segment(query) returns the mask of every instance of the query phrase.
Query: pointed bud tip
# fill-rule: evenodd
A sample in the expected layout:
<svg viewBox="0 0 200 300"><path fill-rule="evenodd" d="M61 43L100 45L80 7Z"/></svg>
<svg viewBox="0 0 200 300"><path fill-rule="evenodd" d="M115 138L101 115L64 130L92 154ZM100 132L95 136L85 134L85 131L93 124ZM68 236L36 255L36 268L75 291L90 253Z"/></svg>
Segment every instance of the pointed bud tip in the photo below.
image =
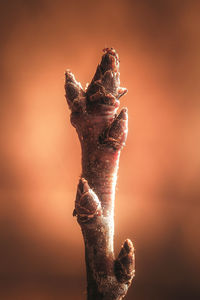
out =
<svg viewBox="0 0 200 300"><path fill-rule="evenodd" d="M67 84L71 82L72 83L79 89L81 90L83 89L80 82L77 81L74 75L70 70L71 69L67 69L65 72L65 83Z"/></svg>
<svg viewBox="0 0 200 300"><path fill-rule="evenodd" d="M134 247L132 241L130 239L126 239L123 246L127 253L128 254L133 254L134 252Z"/></svg>
<svg viewBox="0 0 200 300"><path fill-rule="evenodd" d="M79 188L82 194L83 193L90 191L89 190L89 186L87 180L84 178L80 178L79 184Z"/></svg>
<svg viewBox="0 0 200 300"><path fill-rule="evenodd" d="M105 54L111 55L115 57L119 60L119 57L115 49L111 47L110 48L108 47L106 48L104 48L103 51Z"/></svg>
<svg viewBox="0 0 200 300"><path fill-rule="evenodd" d="M65 76L66 82L70 81L74 81L74 76L72 72L71 73L70 69L67 69L65 72Z"/></svg>
<svg viewBox="0 0 200 300"><path fill-rule="evenodd" d="M89 186L87 180L83 178L80 178L79 184L78 186L76 198L75 203L75 210L74 215L76 215L79 223L83 223L87 222L92 219L96 216L100 216L102 212L101 208L101 204L99 200L97 195L95 193Z"/></svg>
<svg viewBox="0 0 200 300"><path fill-rule="evenodd" d="M117 72L119 68L119 57L116 51L112 48L105 48L103 49L104 55L103 53L102 59L100 64L100 68L103 75L106 71L111 70L115 72Z"/></svg>
<svg viewBox="0 0 200 300"><path fill-rule="evenodd" d="M117 93L118 91L118 97L117 95L118 99L120 98L128 92L128 89L127 88L119 87Z"/></svg>
<svg viewBox="0 0 200 300"><path fill-rule="evenodd" d="M128 118L128 109L129 108L126 107L122 108L122 109L118 116L119 119L127 120Z"/></svg>
<svg viewBox="0 0 200 300"><path fill-rule="evenodd" d="M116 276L118 281L122 283L130 284L134 276L135 272L135 265L134 248L132 243L130 239L126 239L115 262L115 274Z"/></svg>

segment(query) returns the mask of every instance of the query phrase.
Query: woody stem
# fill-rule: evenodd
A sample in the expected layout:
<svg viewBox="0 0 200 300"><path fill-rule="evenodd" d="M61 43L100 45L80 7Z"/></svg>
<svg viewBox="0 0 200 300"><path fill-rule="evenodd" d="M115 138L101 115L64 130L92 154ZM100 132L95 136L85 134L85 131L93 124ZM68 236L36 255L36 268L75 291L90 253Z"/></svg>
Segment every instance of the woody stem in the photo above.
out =
<svg viewBox="0 0 200 300"><path fill-rule="evenodd" d="M69 71L66 72L66 96L69 107L72 111L71 116L71 123L75 127L78 134L82 150L82 171L81 178L78 185L74 213L81 228L85 244L85 253L87 276L87 282L88 300L118 300L123 298L126 294L134 275L134 249L131 241L127 239L123 245L117 259L115 259L113 246L114 228L114 210L115 190L119 160L121 150L125 143L127 135L128 113L124 107L118 115L116 113L119 106L119 98L126 93L126 89L120 87L119 72L119 59L117 54L114 49L107 48L98 67L93 79L85 92L80 85L75 79L73 74Z"/></svg>

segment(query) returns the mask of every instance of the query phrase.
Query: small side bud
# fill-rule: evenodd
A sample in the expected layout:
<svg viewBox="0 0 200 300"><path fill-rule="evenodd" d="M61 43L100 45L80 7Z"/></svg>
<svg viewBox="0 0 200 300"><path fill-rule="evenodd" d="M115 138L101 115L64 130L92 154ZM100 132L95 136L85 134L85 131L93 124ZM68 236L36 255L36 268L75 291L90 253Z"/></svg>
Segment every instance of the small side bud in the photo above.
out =
<svg viewBox="0 0 200 300"><path fill-rule="evenodd" d="M65 74L65 87L67 103L68 103L69 107L72 111L73 112L83 111L84 109L85 103L84 92L80 83L76 81L75 77L74 76L71 72L70 70L67 70Z"/></svg>
<svg viewBox="0 0 200 300"><path fill-rule="evenodd" d="M77 215L80 222L86 222L97 216L101 215L101 205L99 200L97 196L89 186L87 180L83 178L81 178L78 186L75 204L75 210L74 215Z"/></svg>
<svg viewBox="0 0 200 300"><path fill-rule="evenodd" d="M109 71L106 71L104 75L103 74L102 83L105 89L109 94L109 92L112 93L115 97L117 94L117 92L116 92L119 85L119 76L115 75L117 74L111 70L107 70Z"/></svg>
<svg viewBox="0 0 200 300"><path fill-rule="evenodd" d="M115 261L114 267L117 280L122 283L130 284L134 276L135 272L135 265L134 248L132 243L130 239L127 239L124 243L121 249L117 259Z"/></svg>
<svg viewBox="0 0 200 300"><path fill-rule="evenodd" d="M107 146L111 147L115 150L120 150L125 144L127 136L128 130L128 115L127 108L123 108L120 113L107 129L104 132L100 137L99 140L100 144L104 144Z"/></svg>
<svg viewBox="0 0 200 300"><path fill-rule="evenodd" d="M121 87L119 87L117 91L117 97L118 99L127 93L129 91L125 88Z"/></svg>

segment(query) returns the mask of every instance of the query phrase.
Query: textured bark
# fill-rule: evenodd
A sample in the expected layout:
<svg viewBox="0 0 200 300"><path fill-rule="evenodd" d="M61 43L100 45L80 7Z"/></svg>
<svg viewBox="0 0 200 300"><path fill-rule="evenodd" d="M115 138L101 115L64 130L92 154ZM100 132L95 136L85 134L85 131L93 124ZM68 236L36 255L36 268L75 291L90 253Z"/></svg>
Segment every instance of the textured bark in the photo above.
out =
<svg viewBox="0 0 200 300"><path fill-rule="evenodd" d="M125 144L128 130L128 117L127 108L123 108L118 116L116 113L119 106L119 98L128 91L124 88L120 88L119 67L119 59L115 50L111 48L105 48L101 61L91 82L85 91L75 79L73 74L68 70L66 72L66 81L65 85L67 102L71 111L71 123L75 127L78 134L82 150L82 174L78 185L74 211L73 215L76 216L81 228L85 244L85 255L87 275L87 284L88 300L113 299L121 299L125 296L134 275L134 249L132 243L129 239L125 241L117 258L115 259L113 247L114 227L114 210L115 190L119 160L121 150Z"/></svg>

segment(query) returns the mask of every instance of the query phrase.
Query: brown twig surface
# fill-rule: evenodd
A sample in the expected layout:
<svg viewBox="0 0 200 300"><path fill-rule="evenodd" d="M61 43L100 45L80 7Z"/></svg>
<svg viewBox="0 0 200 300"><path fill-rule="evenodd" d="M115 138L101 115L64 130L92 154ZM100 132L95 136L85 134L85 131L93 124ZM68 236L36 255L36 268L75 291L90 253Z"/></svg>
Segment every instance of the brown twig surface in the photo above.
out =
<svg viewBox="0 0 200 300"><path fill-rule="evenodd" d="M78 185L73 216L77 216L77 220L80 225L83 234L85 245L85 253L87 276L87 300L114 299L121 299L125 296L134 275L134 249L132 243L129 239L125 241L117 258L115 259L113 247L114 227L114 208L115 190L119 160L121 150L125 144L128 128L128 117L127 108L123 108L118 115L116 113L119 106L119 98L128 91L124 88L120 88L119 59L115 50L111 48L105 48L101 61L91 82L85 91L82 89L81 84L76 81L74 76L68 69L66 72L66 80L65 85L67 102L71 111L71 123L76 129L80 140L82 151L82 174Z"/></svg>

